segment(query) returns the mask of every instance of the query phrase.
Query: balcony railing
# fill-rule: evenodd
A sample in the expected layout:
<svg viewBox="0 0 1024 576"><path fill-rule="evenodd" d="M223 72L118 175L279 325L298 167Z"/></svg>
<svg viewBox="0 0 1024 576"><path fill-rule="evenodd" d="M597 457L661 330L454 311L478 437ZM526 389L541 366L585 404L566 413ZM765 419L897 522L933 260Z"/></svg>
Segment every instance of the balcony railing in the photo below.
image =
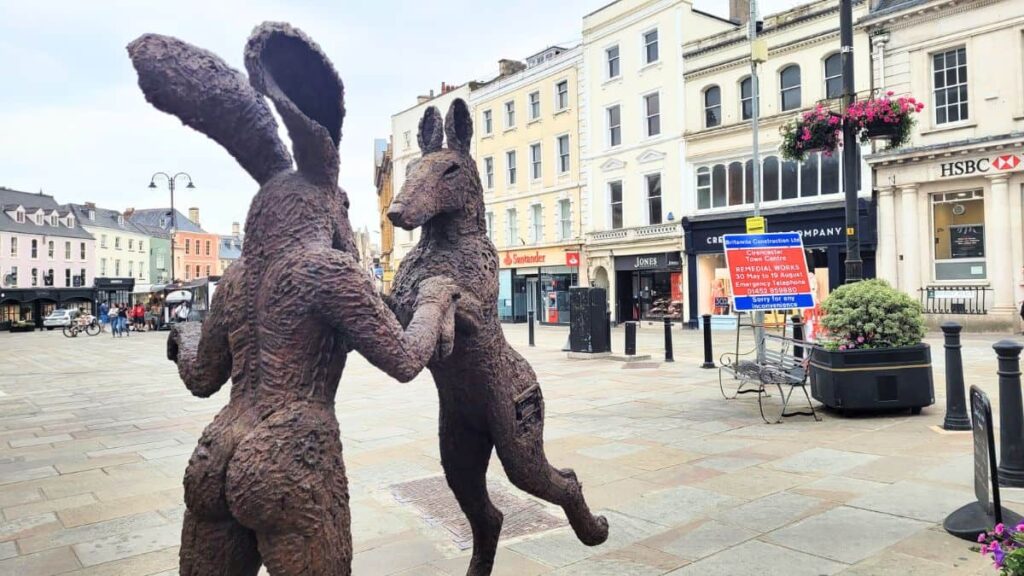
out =
<svg viewBox="0 0 1024 576"><path fill-rule="evenodd" d="M636 240L664 238L681 237L682 231L680 223L676 222L630 228L600 231L588 233L588 240L592 243L596 244Z"/></svg>

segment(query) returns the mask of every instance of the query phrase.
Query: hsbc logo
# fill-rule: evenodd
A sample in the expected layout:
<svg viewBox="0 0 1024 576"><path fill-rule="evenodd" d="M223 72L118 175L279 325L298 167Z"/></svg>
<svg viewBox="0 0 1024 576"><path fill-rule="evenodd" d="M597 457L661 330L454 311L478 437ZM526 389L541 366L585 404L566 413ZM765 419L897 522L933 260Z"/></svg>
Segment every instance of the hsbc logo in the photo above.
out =
<svg viewBox="0 0 1024 576"><path fill-rule="evenodd" d="M1002 155L992 160L992 167L998 170L1011 170L1017 168L1020 164L1020 158L1015 155Z"/></svg>
<svg viewBox="0 0 1024 576"><path fill-rule="evenodd" d="M975 174L983 174L993 171L1007 171L1016 170L1021 164L1021 156L1014 154L1005 154L996 157L953 161L941 164L941 177L963 176Z"/></svg>

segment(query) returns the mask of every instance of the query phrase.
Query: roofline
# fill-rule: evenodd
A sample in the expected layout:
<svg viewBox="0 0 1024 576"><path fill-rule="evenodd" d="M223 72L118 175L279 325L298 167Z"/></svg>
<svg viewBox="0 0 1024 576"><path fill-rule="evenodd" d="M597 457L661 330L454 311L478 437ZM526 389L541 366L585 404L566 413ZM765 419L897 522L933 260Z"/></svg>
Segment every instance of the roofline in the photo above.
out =
<svg viewBox="0 0 1024 576"><path fill-rule="evenodd" d="M731 24L738 27L742 27L744 25L742 23L707 12L695 8L691 8L691 11L696 14L707 17L726 23Z"/></svg>

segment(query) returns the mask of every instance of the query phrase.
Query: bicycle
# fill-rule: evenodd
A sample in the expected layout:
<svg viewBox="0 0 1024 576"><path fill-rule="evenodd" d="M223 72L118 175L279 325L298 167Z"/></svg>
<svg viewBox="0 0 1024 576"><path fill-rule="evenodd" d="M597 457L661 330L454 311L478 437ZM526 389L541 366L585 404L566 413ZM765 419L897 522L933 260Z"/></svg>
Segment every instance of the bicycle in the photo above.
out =
<svg viewBox="0 0 1024 576"><path fill-rule="evenodd" d="M83 332L89 336L94 336L100 333L100 327L95 317L91 316L85 316L78 319L72 323L63 327L63 333L65 337L72 338L77 337L78 334Z"/></svg>

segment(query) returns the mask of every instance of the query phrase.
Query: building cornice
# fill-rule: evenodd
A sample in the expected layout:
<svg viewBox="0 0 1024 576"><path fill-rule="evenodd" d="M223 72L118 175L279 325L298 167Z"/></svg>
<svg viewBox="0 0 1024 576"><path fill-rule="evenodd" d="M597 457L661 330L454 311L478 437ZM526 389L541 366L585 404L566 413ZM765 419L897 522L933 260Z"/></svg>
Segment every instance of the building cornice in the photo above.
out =
<svg viewBox="0 0 1024 576"><path fill-rule="evenodd" d="M966 139L925 146L914 147L876 153L865 156L865 161L871 166L885 166L910 162L930 161L939 158L946 158L958 155L975 154L992 150L1002 150L1008 148L1024 148L1024 132L1012 132L1006 134L977 138Z"/></svg>
<svg viewBox="0 0 1024 576"><path fill-rule="evenodd" d="M576 45L548 61L508 76L497 79L469 93L469 103L471 108L479 105L485 100L518 90L526 86L580 65L582 61L582 45Z"/></svg>

